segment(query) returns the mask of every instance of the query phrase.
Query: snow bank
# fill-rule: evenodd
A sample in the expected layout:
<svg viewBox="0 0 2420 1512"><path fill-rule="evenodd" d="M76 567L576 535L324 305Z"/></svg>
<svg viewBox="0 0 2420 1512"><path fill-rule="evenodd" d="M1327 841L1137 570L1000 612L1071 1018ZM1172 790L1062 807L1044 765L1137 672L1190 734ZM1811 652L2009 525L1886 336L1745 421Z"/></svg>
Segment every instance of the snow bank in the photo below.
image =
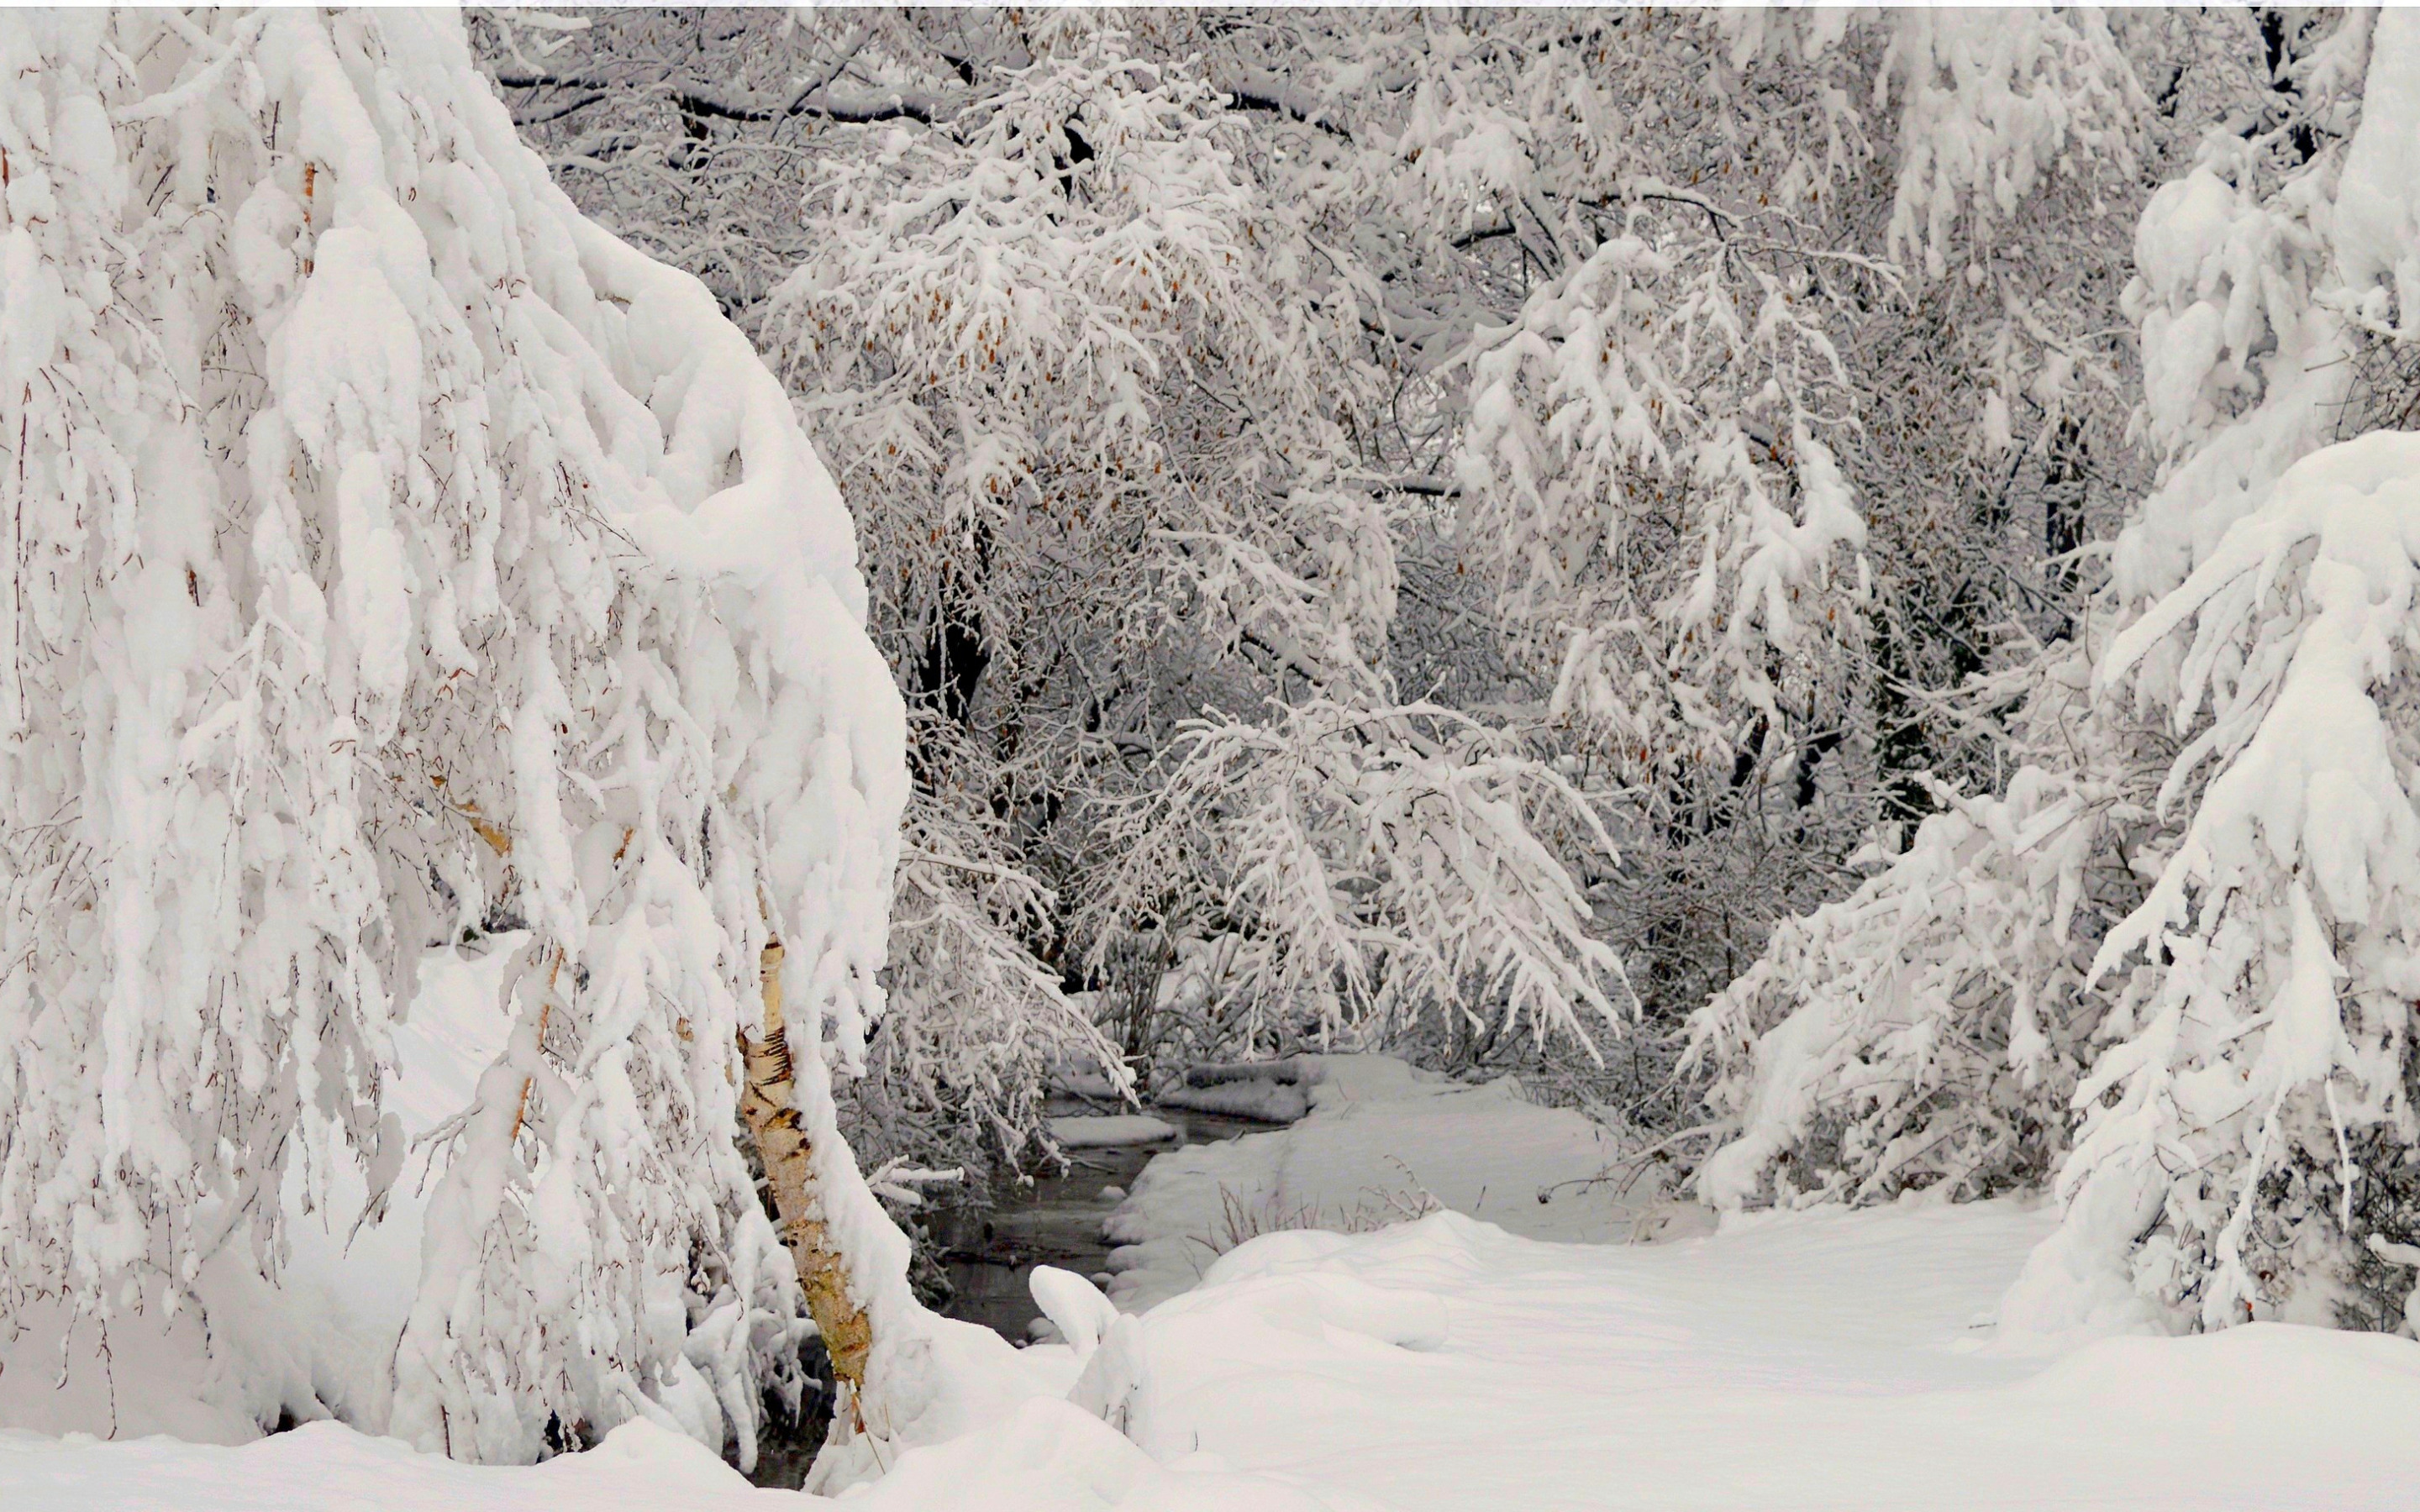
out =
<svg viewBox="0 0 2420 1512"><path fill-rule="evenodd" d="M1047 1120L1051 1139L1067 1149L1107 1148L1152 1144L1181 1139L1181 1131L1164 1120L1145 1115L1062 1116Z"/></svg>
<svg viewBox="0 0 2420 1512"><path fill-rule="evenodd" d="M1035 1400L1001 1423L941 1446L909 1453L884 1479L845 1504L861 1512L1382 1512L1380 1505L1347 1492L1313 1490L1282 1474L1239 1473L1218 1455L1190 1453L1156 1458L1091 1413L1068 1402Z"/></svg>
<svg viewBox="0 0 2420 1512"><path fill-rule="evenodd" d="M1650 1507L1770 1512L2234 1512L2250 1506L2363 1512L2407 1504L2420 1475L2420 1344L2269 1323L2197 1338L2108 1338L2046 1360L1994 1347L1990 1306L2057 1217L2044 1207L2006 1201L1733 1215L1717 1233L1656 1246L1541 1243L1451 1211L1371 1234L1269 1233L1217 1259L1199 1288L1140 1316L1116 1317L1076 1276L1050 1277L1052 1313L1108 1326L1084 1352L1051 1345L1012 1353L992 1381L1008 1393L830 1504L873 1512L1346 1512ZM238 1449L0 1435L0 1504L14 1512L318 1512L359 1504L392 1512L588 1512L823 1505L820 1500L750 1489L699 1446L644 1424L630 1424L595 1449L532 1469L471 1469L323 1424Z"/></svg>
<svg viewBox="0 0 2420 1512"><path fill-rule="evenodd" d="M756 1489L692 1440L640 1420L614 1429L597 1448L532 1468L495 1469L462 1466L390 1439L375 1439L334 1424L315 1424L239 1448L211 1447L155 1438L130 1443L101 1443L80 1435L54 1441L18 1432L0 1432L0 1504L16 1512L311 1512L373 1507L387 1512L713 1512L799 1504L794 1494Z"/></svg>
<svg viewBox="0 0 2420 1512"><path fill-rule="evenodd" d="M1308 1090L1299 1085L1266 1079L1225 1081L1200 1087L1178 1085L1165 1089L1153 1100L1166 1106L1279 1124L1291 1123L1304 1117L1311 1104Z"/></svg>
<svg viewBox="0 0 2420 1512"><path fill-rule="evenodd" d="M1307 1067L1300 1057L1275 1061L1191 1067L1178 1083L1160 1089L1154 1101L1169 1106L1276 1123L1290 1123L1303 1118L1311 1104L1308 1083L1317 1078L1316 1064Z"/></svg>
<svg viewBox="0 0 2420 1512"><path fill-rule="evenodd" d="M1156 1458L1209 1453L1245 1471L1266 1468L1406 1512L1486 1506L1813 1509L2136 1508L2143 1512L2277 1506L2368 1511L2407 1503L2420 1454L2404 1426L2420 1407L2420 1345L2271 1324L2211 1338L2105 1340L2050 1363L1991 1348L1991 1305L2055 1215L1999 1202L1759 1215L1711 1236L1656 1246L1542 1244L1450 1212L1369 1236L1282 1232L1253 1241L1212 1264L1200 1289L1114 1326L1076 1392Z"/></svg>
<svg viewBox="0 0 2420 1512"><path fill-rule="evenodd" d="M1310 1112L1289 1129L1177 1149L1154 1158L1104 1229L1120 1246L1109 1256L1112 1298L1127 1311L1147 1307L1193 1287L1217 1255L1265 1229L1314 1227L1370 1228L1441 1208L1495 1220L1512 1232L1545 1239L1601 1241L1629 1238L1648 1205L1616 1200L1606 1186L1580 1185L1604 1172L1620 1153L1600 1127L1577 1113L1531 1105L1511 1079L1473 1088L1381 1056L1302 1056L1292 1060L1296 1081L1232 1077L1195 1091L1277 1088L1304 1097Z"/></svg>

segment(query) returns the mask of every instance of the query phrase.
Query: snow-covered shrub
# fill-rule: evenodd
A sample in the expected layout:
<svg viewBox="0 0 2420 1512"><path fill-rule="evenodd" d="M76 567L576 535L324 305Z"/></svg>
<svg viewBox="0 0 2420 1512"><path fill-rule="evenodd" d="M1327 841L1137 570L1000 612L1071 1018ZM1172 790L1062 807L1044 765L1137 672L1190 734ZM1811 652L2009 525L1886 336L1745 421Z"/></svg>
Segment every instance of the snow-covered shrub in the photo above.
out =
<svg viewBox="0 0 2420 1512"><path fill-rule="evenodd" d="M850 519L779 388L695 280L649 260L581 217L517 138L451 17L405 11L27 12L0 23L10 84L0 105L0 397L13 571L0 670L0 1316L46 1297L99 1318L203 1304L221 1388L261 1421L334 1412L463 1458L516 1460L642 1415L751 1458L760 1389L797 1337L799 1289L736 1143L737 1034L756 1024L760 947L781 937L827 1209L866 1305L896 1313L905 1255L834 1134L825 1060L855 1068L875 1018L905 776L901 703L870 643ZM312 1318L271 1287L250 1311L207 1305L225 1271L276 1279L293 1225L370 1225L428 1168L420 1287L390 1361L319 1362ZM497 1011L515 1026L470 1107L417 1151L387 1108L416 959L434 940L526 931Z"/></svg>
<svg viewBox="0 0 2420 1512"><path fill-rule="evenodd" d="M1249 1046L1268 1030L1326 1043L1343 1031L1378 1035L1433 1015L1466 1017L1541 1039L1551 1032L1586 1042L1594 1032L1619 1033L1632 1005L1618 956L1593 933L1587 902L1555 847L1611 849L1590 803L1566 779L1492 731L1436 705L1371 709L1309 699L1275 709L1267 724L1208 718L1181 732L1178 760L1166 785L1114 817L1105 830L1117 857L1103 909L1135 909L1168 892L1208 899L1233 942L1203 986L1238 1041Z"/></svg>
<svg viewBox="0 0 2420 1512"><path fill-rule="evenodd" d="M893 1161L974 1173L998 1155L1020 1156L1040 1119L1044 1066L1094 1076L1119 1067L1115 1048L1026 942L1046 932L1057 900L1017 866L1002 823L989 813L936 813L936 804L967 796L918 788L908 806L892 919L891 985L884 1014L868 1043L865 1072L842 1087L844 1123L857 1155L869 1165Z"/></svg>
<svg viewBox="0 0 2420 1512"><path fill-rule="evenodd" d="M2107 891L2139 892L2107 872L2116 833L2144 811L2118 793L2028 764L1997 798L1944 793L1945 810L1921 821L1906 849L1849 897L1777 926L1759 961L1691 1020L1690 1063L1717 1072L1706 1100L1730 1122L1730 1138L1697 1172L1701 1198L1725 1209L1759 1201L1869 1200L1923 1187L1970 1196L2043 1182L2067 1149L2067 1105L2090 1060L2101 1005L2081 991L2105 919L2094 906Z"/></svg>

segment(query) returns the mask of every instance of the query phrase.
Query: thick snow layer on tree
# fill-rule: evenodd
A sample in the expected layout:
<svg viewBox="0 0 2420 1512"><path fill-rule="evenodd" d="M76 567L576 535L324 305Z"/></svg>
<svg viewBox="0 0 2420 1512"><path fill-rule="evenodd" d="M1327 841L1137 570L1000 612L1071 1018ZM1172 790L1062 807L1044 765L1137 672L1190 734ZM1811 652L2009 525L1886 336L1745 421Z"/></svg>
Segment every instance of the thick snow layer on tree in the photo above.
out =
<svg viewBox="0 0 2420 1512"><path fill-rule="evenodd" d="M407 1177L389 1194L381 1221L355 1228L352 1220L368 1196L358 1174L335 1179L336 1193L321 1212L304 1211L300 1180L288 1180L284 1213L290 1247L274 1290L216 1267L211 1272L210 1324L232 1333L278 1336L280 1366L331 1407L359 1418L382 1394L392 1349L418 1287L427 1196L424 1183ZM197 1443L240 1444L258 1436L262 1427L219 1389L197 1312L109 1319L105 1360L101 1323L90 1319L70 1325L65 1309L36 1304L11 1317L23 1333L1 1350L0 1428L53 1433L87 1432L127 1440L161 1433ZM487 951L431 950L418 963L410 1020L396 1026L386 1101L408 1140L419 1140L472 1102L480 1072L503 1052L511 1028L495 1011L498 980L522 935L501 936ZM308 1317L310 1327L286 1326L295 1317Z"/></svg>
<svg viewBox="0 0 2420 1512"><path fill-rule="evenodd" d="M2420 29L2409 17L2380 17L2363 92L2364 118L2382 123L2382 130L2359 131L2347 151L2337 196L2332 236L2347 285L2358 293L2354 309L2363 320L2384 323L2399 309L2401 328L2408 332L2420 321L2420 196L2413 188L2420 176L2420 144L2411 127L2420 120Z"/></svg>
<svg viewBox="0 0 2420 1512"><path fill-rule="evenodd" d="M902 703L869 640L851 519L779 385L698 281L643 256L581 216L517 137L449 13L128 11L11 14L0 32L0 413L14 580L0 663L0 1317L34 1326L3 1344L13 1381L71 1313L112 1341L64 1362L106 1401L117 1347L156 1335L147 1385L204 1398L223 1427L333 1414L471 1459L535 1458L552 1425L593 1435L636 1416L751 1458L764 1391L796 1383L799 1293L735 1137L737 1034L758 1024L761 948L778 935L825 1223L909 1389L892 1415L912 1420L931 1341L905 1285L906 1250L836 1135L827 1064L855 1070L876 1015L906 778ZM520 930L453 1077L414 1084L411 1042L470 1020L413 999L416 963L432 943Z"/></svg>
<svg viewBox="0 0 2420 1512"><path fill-rule="evenodd" d="M2156 884L2102 944L2091 971L2112 984L2106 1051L2075 1090L2078 1134L2057 1181L2071 1216L2010 1297L2010 1312L2039 1328L2150 1310L2173 1326L2222 1327L2256 1319L2409 1329L2409 1247L2397 1215L2413 1123L2409 1079L2420 818L2411 786L2412 727L2408 687L2420 596L2420 437L2393 428L2401 398L2374 364L2410 342L2416 283L2406 230L2420 208L2413 144L2420 139L2420 22L2390 10L2376 19L2359 128L2346 147L2333 207L2281 194L2248 223L2265 238L2206 234L2199 275L2171 251L2144 274L2170 308L2195 288L2211 309L2211 263L2231 258L2227 363L2196 355L2206 399L2241 388L2256 325L2236 319L2257 270L2274 343L2258 405L2222 424L2172 474L2119 544L2119 587L2145 599L2094 670L2097 687L2164 719L2178 744L2157 799L2175 827L2157 843ZM2299 237L2317 258L2275 255Z"/></svg>

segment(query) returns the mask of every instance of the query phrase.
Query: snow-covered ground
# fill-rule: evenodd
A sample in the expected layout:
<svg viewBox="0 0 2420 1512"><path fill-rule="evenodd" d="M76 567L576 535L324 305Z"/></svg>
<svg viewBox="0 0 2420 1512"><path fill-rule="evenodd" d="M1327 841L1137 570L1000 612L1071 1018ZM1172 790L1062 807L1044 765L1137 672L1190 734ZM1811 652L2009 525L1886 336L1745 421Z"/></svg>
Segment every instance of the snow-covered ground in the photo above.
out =
<svg viewBox="0 0 2420 1512"><path fill-rule="evenodd" d="M476 1468L415 1452L397 1441L370 1438L334 1424L315 1424L240 1447L203 1446L162 1438L108 1443L79 1435L58 1441L0 1430L0 1506L10 1512L710 1512L801 1504L796 1493L758 1489L692 1440L638 1420L615 1430L598 1448L531 1468Z"/></svg>
<svg viewBox="0 0 2420 1512"><path fill-rule="evenodd" d="M1245 1508L1260 1512L1468 1512L1469 1508L2045 1509L2382 1509L2410 1504L2420 1479L2420 1345L2398 1339L2263 1323L2202 1337L2039 1341L1997 1337L1995 1304L2055 1215L2022 1201L1758 1215L1657 1244L1623 1243L1637 1215L1598 1185L1537 1192L1602 1170L1609 1156L1582 1119L1527 1103L1512 1087L1463 1088L1376 1059L1332 1057L1312 1068L1311 1116L1292 1129L1159 1156L1121 1214L1141 1242L1125 1254L1121 1296L1191 1288L1124 1317L1077 1276L1046 1272L1036 1289L1074 1343L1037 1347L982 1365L989 1423L903 1457L882 1479L840 1498L857 1512L1083 1512ZM323 1424L238 1448L0 1433L0 1507L11 1512L279 1512L347 1508L468 1512L699 1512L799 1504L794 1494L755 1489L690 1440L640 1423L616 1430L600 1448L533 1469L471 1469ZM1415 1196L1446 1209L1363 1234L1287 1227L1212 1256L1189 1236L1238 1211L1373 1224Z"/></svg>
<svg viewBox="0 0 2420 1512"><path fill-rule="evenodd" d="M2420 1452L2393 1424L2420 1407L2420 1347L2403 1340L2270 1325L2197 1338L2009 1339L1993 1327L2000 1299L2056 1215L2020 1202L1736 1217L1710 1235L1705 1214L1659 1198L1652 1180L1589 1182L1620 1155L1587 1119L1528 1103L1511 1083L1464 1087L1380 1057L1304 1057L1311 1113L1291 1129L1157 1157L1116 1214L1113 1297L1148 1313L1121 1325L1077 1395L1165 1462L1220 1463L1408 1512L1484 1505L1814 1508L2387 1507L2410 1499ZM1376 1233L1271 1232L1213 1258L1240 1227L1375 1226L1423 1199L1447 1211Z"/></svg>
<svg viewBox="0 0 2420 1512"><path fill-rule="evenodd" d="M2009 1202L1770 1216L1664 1245L1577 1245L1534 1242L1449 1211L1374 1234L1273 1233L1220 1257L1195 1291L1114 1325L1064 1401L1077 1363L1067 1347L1038 1347L1019 1358L1033 1396L986 1428L906 1456L883 1480L841 1500L858 1512L1079 1512L1109 1508L1466 1512L1472 1508L1955 1509L2338 1509L2371 1512L2410 1504L2420 1477L2420 1346L2397 1339L2269 1324L2185 1339L2111 1338L2057 1354L2024 1353L1993 1340L1989 1313L2051 1215ZM101 1512L116 1508L548 1512L640 1507L683 1512L799 1504L789 1493L754 1490L689 1441L636 1424L598 1449L531 1470L468 1469L323 1424L238 1449L0 1436L0 1506L14 1512Z"/></svg>
<svg viewBox="0 0 2420 1512"><path fill-rule="evenodd" d="M2408 1506L2420 1479L2420 1444L2405 1428L2420 1410L2420 1347L2403 1340L2270 1324L2185 1339L2112 1338L2045 1357L1994 1343L1991 1309L2051 1215L2007 1203L1778 1216L1662 1246L1540 1244L1449 1212L1369 1237L1275 1234L1220 1259L1201 1289L1128 1324L1127 1350L1142 1364L1102 1396L1145 1450L1166 1458L1199 1451L1411 1512L1481 1507L1837 1508L2345 1508Z"/></svg>

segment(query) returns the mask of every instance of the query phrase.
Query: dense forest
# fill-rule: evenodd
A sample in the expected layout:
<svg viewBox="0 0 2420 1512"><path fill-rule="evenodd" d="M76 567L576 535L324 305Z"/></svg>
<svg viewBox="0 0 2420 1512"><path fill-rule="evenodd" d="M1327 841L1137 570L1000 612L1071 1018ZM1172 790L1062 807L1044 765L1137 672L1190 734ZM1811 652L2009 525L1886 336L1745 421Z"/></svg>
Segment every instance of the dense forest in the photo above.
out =
<svg viewBox="0 0 2420 1512"><path fill-rule="evenodd" d="M2002 1304L2002 1323L2198 1332L2274 1319L2404 1335L2420 1264L2420 25L2370 10L632 9L34 13L0 24L0 450L15 571L0 687L0 1361L195 1327L211 1399L249 1423L331 1416L464 1459L529 1462L644 1418L753 1465L760 1431L799 1406L818 1335L844 1408L836 1486L958 1410L957 1338L934 1318L926 1215L1064 1162L1044 1103L1054 1088L1143 1102L1199 1067L1366 1051L1585 1116L1626 1165L1719 1211L2042 1196L2060 1214ZM331 1324L349 1290L392 1299L371 1322Z"/></svg>
<svg viewBox="0 0 2420 1512"><path fill-rule="evenodd" d="M1443 1069L1503 1068L1691 1161L1718 1205L2110 1183L2076 1211L2152 1305L2221 1324L2254 1310L2395 1327L2415 1227L2403 933L2413 732L2394 718L2404 549L2337 522L2324 500L2401 463L2388 440L2278 488L2304 454L2414 421L2405 143L2357 131L2371 21L2366 13L998 12L813 15L631 10L575 29L496 14L477 35L515 118L584 210L705 282L785 378L861 520L876 637L908 702L915 787L893 918L891 1010L856 1097L861 1145L953 1163L985 1140L1016 1149L1046 1068L1112 1046L1145 1079L1192 1060L1343 1042L1401 1047ZM2335 560L2378 600L2327 607Z"/></svg>

